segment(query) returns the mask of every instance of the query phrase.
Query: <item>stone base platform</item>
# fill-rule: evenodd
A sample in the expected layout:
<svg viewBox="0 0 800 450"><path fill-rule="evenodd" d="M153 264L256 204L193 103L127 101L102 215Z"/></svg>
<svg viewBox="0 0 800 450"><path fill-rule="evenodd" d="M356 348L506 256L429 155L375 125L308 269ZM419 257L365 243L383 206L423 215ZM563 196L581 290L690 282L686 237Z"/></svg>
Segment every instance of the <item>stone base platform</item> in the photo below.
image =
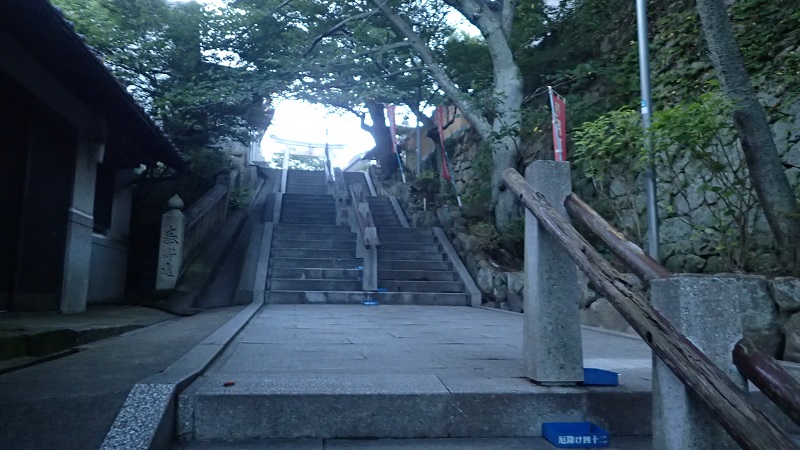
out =
<svg viewBox="0 0 800 450"><path fill-rule="evenodd" d="M184 440L211 441L239 441L274 438L319 438L496 438L540 436L542 421L593 421L610 431L613 436L646 436L650 434L650 376L651 356L649 348L637 338L590 329L583 330L585 365L620 372L620 387L546 387L533 384L522 376L522 317L517 314L471 307L327 305L267 305L255 316L207 374L198 379L179 399L179 432Z"/></svg>

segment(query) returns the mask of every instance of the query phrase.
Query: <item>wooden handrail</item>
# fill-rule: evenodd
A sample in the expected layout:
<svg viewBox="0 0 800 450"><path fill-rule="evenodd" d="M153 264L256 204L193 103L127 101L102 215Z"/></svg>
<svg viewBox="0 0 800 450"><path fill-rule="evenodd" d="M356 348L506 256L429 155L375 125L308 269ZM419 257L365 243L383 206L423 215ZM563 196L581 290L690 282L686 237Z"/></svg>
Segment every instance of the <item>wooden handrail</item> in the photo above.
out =
<svg viewBox="0 0 800 450"><path fill-rule="evenodd" d="M624 235L616 229L579 198L574 194L570 194L565 201L565 207L571 218L586 227L596 236L621 260L625 263L638 275L648 280L672 277L671 273L658 262L645 253L640 247L626 239Z"/></svg>
<svg viewBox="0 0 800 450"><path fill-rule="evenodd" d="M779 407L796 423L800 426L800 384L775 358L761 351L749 339L744 339L736 344L733 353L733 362L742 374L756 386L768 398ZM624 235L616 229L574 194L570 194L565 201L565 207L571 218L585 226L597 237L621 260L638 275L648 280L673 277L672 273L659 263L644 253L640 247L626 239Z"/></svg>
<svg viewBox="0 0 800 450"><path fill-rule="evenodd" d="M735 346L733 352L733 362L739 371L797 424L800 425L800 383L774 358L758 349L753 342L746 338L739 341Z"/></svg>
<svg viewBox="0 0 800 450"><path fill-rule="evenodd" d="M792 440L768 418L751 404L745 394L693 344L673 327L648 301L642 294L633 289L611 265L563 218L546 201L542 195L535 191L515 169L506 169L502 175L508 185L537 219L542 228L554 238L588 277L598 292L608 300L672 371L706 406L739 445L746 449L784 449L799 448Z"/></svg>

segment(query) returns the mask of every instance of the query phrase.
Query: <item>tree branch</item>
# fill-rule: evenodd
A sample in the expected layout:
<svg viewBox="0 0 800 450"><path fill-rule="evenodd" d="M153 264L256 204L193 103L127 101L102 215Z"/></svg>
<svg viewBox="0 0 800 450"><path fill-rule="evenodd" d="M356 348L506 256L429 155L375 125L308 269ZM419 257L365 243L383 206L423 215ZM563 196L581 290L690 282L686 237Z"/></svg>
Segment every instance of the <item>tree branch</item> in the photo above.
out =
<svg viewBox="0 0 800 450"><path fill-rule="evenodd" d="M392 24L395 29L409 41L411 45L417 52L440 87L455 103L481 136L488 141L491 137L492 129L491 125L485 117L472 105L465 99L462 93L437 61L433 53L427 45L414 31L412 27L389 7L384 0L372 0Z"/></svg>
<svg viewBox="0 0 800 450"><path fill-rule="evenodd" d="M335 33L343 28L350 22L356 20L365 19L370 17L379 11L378 9L374 9L347 18L341 21L326 31L317 36L312 42L305 54L306 57L313 51L316 46L322 39L331 35Z"/></svg>
<svg viewBox="0 0 800 450"><path fill-rule="evenodd" d="M420 66L416 67L407 68L392 72L382 75L381 78L386 79L391 78L395 76L413 72L429 70L424 66Z"/></svg>
<svg viewBox="0 0 800 450"><path fill-rule="evenodd" d="M357 58L373 54L379 53L383 53L390 50L406 47L410 47L412 45L407 41L398 42L377 47L369 49L365 51L353 55L353 58Z"/></svg>

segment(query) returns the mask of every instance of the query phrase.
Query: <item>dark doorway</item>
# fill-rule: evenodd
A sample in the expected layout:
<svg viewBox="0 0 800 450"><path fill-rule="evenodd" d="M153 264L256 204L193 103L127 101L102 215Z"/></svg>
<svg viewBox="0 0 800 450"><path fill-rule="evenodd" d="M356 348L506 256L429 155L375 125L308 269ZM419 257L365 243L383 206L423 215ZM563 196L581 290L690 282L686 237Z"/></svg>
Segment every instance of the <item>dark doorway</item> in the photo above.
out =
<svg viewBox="0 0 800 450"><path fill-rule="evenodd" d="M17 247L22 209L25 177L28 154L28 147L30 124L30 98L22 88L0 72L0 126L0 310L8 310L11 306L11 298L15 288L15 276L18 256Z"/></svg>

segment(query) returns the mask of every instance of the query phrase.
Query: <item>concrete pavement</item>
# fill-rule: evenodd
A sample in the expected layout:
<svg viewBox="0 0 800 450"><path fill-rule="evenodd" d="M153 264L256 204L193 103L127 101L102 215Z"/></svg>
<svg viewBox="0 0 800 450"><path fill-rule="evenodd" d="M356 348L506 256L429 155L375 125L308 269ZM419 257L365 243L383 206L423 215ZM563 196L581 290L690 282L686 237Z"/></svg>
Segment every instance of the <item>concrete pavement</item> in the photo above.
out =
<svg viewBox="0 0 800 450"><path fill-rule="evenodd" d="M163 370L236 313L241 307L218 309L193 316L174 319L85 346L78 353L0 376L0 447L18 450L62 449L67 450L98 449L132 386L144 378Z"/></svg>
<svg viewBox="0 0 800 450"><path fill-rule="evenodd" d="M649 435L651 354L649 348L637 338L584 328L583 337L587 366L617 371L622 375L620 387L545 387L532 384L523 375L522 348L522 316L484 308L417 306L308 305L267 305L245 328L215 364L180 397L181 430L199 440L242 440L267 438L472 437L538 436L543 421L591 420L619 435Z"/></svg>

